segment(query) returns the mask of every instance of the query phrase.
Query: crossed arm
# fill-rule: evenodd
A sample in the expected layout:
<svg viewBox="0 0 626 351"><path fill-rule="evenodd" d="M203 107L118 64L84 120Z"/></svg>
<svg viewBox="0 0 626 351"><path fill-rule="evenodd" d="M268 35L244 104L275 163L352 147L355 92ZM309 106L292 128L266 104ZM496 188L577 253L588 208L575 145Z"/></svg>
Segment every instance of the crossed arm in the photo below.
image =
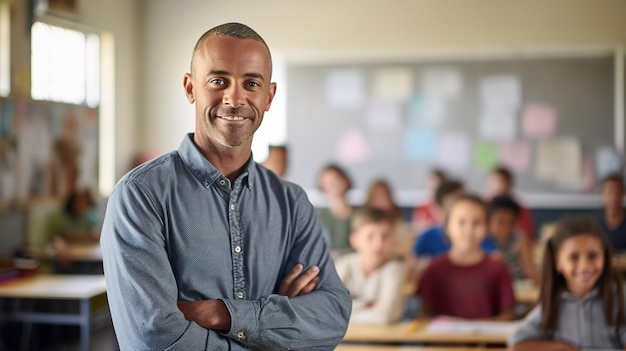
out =
<svg viewBox="0 0 626 351"><path fill-rule="evenodd" d="M188 321L194 322L202 327L206 329L225 332L229 330L231 326L231 316L225 303L219 299L209 299L211 300L189 301L178 301L178 307L183 313ZM308 294L316 288L320 280L318 276L319 270L318 266L313 266L303 272L304 268L302 264L297 264L282 281L277 292L278 295L285 296L289 298Z"/></svg>

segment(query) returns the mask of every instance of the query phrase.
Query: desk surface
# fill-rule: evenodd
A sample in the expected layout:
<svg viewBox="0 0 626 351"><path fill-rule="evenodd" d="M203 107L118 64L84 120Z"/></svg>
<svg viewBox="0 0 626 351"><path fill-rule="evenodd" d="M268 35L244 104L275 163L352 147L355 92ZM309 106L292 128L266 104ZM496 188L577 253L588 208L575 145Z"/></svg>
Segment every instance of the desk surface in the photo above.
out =
<svg viewBox="0 0 626 351"><path fill-rule="evenodd" d="M539 297L540 291L539 287L536 283L528 279L523 280L516 280L513 285L516 299L518 302L525 303L533 303L537 302Z"/></svg>
<svg viewBox="0 0 626 351"><path fill-rule="evenodd" d="M389 343L396 342L421 342L444 343L450 344L455 343L484 344L505 344L507 339L508 335L504 333L485 334L479 333L457 333L429 332L425 329L431 321L425 320L418 320L408 323L401 323L383 326L377 325L368 325L350 324L343 341L358 342ZM503 325L512 323L510 322L503 322Z"/></svg>
<svg viewBox="0 0 626 351"><path fill-rule="evenodd" d="M0 284L0 297L11 298L24 298L72 300L88 299L106 292L104 275L37 275L36 276L8 281Z"/></svg>
<svg viewBox="0 0 626 351"><path fill-rule="evenodd" d="M505 348L493 348L469 347L438 347L430 346L426 347L422 346L390 346L380 345L358 344L340 344L334 351L505 351Z"/></svg>

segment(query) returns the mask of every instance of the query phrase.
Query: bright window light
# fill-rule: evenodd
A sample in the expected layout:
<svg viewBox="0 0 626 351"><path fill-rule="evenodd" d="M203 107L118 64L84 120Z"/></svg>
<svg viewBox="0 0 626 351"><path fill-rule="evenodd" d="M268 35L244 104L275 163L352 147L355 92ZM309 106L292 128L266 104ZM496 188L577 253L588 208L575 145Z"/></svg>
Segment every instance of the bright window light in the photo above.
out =
<svg viewBox="0 0 626 351"><path fill-rule="evenodd" d="M76 104L86 104L91 107L95 107L99 104L100 42L97 34L88 34L78 31L51 25L41 22L35 22L32 27L31 36L32 53L31 70L31 93L33 99Z"/></svg>
<svg viewBox="0 0 626 351"><path fill-rule="evenodd" d="M9 3L0 1L0 96L8 96L10 92L10 8Z"/></svg>

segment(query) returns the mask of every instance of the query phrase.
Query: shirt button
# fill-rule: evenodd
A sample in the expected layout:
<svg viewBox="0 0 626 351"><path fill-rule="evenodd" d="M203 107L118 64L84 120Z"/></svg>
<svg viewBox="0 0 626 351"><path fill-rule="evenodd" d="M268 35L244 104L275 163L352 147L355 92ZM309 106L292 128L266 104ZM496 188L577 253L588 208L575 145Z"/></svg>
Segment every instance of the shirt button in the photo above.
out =
<svg viewBox="0 0 626 351"><path fill-rule="evenodd" d="M209 182L205 182L204 185L207 189L210 185Z"/></svg>
<svg viewBox="0 0 626 351"><path fill-rule="evenodd" d="M242 252L241 251L241 247L240 246L236 246L235 248L235 252L238 253Z"/></svg>
<svg viewBox="0 0 626 351"><path fill-rule="evenodd" d="M236 205L232 204L231 203L230 208L233 212L235 210L235 206Z"/></svg>
<svg viewBox="0 0 626 351"><path fill-rule="evenodd" d="M219 181L220 185L224 186L226 183L227 182L223 179Z"/></svg>
<svg viewBox="0 0 626 351"><path fill-rule="evenodd" d="M238 291L237 296L239 299L243 299L244 297L244 296L243 292L239 292Z"/></svg>
<svg viewBox="0 0 626 351"><path fill-rule="evenodd" d="M246 338L245 337L245 333L243 331L239 331L237 334L237 338L240 339Z"/></svg>

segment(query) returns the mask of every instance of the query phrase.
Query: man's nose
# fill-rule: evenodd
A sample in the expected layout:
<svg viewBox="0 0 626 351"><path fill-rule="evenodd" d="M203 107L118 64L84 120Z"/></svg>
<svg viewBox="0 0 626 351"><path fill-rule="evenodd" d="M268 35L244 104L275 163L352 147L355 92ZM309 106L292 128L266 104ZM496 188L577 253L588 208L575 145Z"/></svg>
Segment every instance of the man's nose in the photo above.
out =
<svg viewBox="0 0 626 351"><path fill-rule="evenodd" d="M244 92L242 87L236 84L231 84L228 88L224 90L224 93L222 98L222 102L224 105L228 105L235 108L243 105L245 101L244 96Z"/></svg>

